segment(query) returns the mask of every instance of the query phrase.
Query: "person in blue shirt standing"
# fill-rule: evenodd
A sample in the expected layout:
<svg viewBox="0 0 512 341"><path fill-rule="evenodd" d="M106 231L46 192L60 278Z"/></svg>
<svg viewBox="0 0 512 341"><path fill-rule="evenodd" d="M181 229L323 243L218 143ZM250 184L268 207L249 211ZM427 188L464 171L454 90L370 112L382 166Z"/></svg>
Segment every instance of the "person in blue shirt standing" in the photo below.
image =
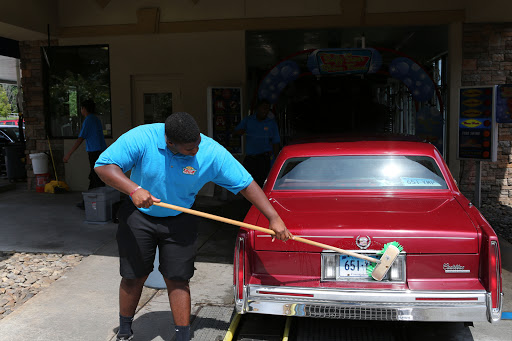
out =
<svg viewBox="0 0 512 341"><path fill-rule="evenodd" d="M118 213L119 223L117 238L120 260L121 281L119 294L120 306L120 326L116 340L130 340L134 337L131 325L144 283L152 271L157 245L160 253L159 269L165 281L174 321L177 341L189 341L191 304L189 282L194 272L198 217L154 205L152 204L161 201L187 208L191 207L199 190L207 183L211 181L235 193L239 192L260 210L269 219L269 228L275 231L277 239L285 241L292 236L264 193L251 176L227 150L214 140L200 133L199 127L193 117L187 113L179 112L169 116L164 123L157 123L138 126L125 133L101 154L94 168L105 183L128 195L132 199L123 203ZM124 174L131 170L130 179Z"/></svg>
<svg viewBox="0 0 512 341"><path fill-rule="evenodd" d="M266 101L260 101L254 114L245 118L239 123L235 129L235 134L241 135L246 134L246 155L243 162L244 167L250 172L256 182L262 187L267 176L270 170L271 162L271 158L275 160L279 152L280 142L280 138L277 124L273 118L269 118L270 104Z"/></svg>
<svg viewBox="0 0 512 341"><path fill-rule="evenodd" d="M78 138L75 143L69 151L63 158L63 162L67 163L71 156L82 143L85 139L86 143L86 150L88 154L90 168L88 189L100 187L105 185L94 170L94 165L99 156L106 148L106 143L104 137L102 123L94 114L95 110L95 102L89 99L81 102L81 113L85 118ZM84 209L84 202L77 204L78 207Z"/></svg>

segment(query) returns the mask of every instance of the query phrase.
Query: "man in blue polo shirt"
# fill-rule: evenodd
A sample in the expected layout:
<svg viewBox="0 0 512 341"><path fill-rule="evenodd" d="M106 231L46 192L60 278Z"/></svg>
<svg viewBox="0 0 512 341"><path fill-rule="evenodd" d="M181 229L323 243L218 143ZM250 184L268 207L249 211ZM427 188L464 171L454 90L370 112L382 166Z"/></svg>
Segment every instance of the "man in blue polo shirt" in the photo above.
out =
<svg viewBox="0 0 512 341"><path fill-rule="evenodd" d="M67 163L71 156L82 143L85 139L86 143L86 149L88 156L90 168L88 189L105 186L94 170L95 163L99 156L106 148L106 143L104 138L102 122L94 115L95 109L95 102L89 99L81 102L81 113L85 118L78 138L68 153L63 157L63 162ZM84 203L83 202L76 204L79 208L84 209Z"/></svg>
<svg viewBox="0 0 512 341"><path fill-rule="evenodd" d="M278 128L274 119L269 117L270 104L263 99L258 105L254 114L247 117L242 120L235 129L235 134L241 135L246 134L246 155L243 162L244 167L248 170L258 184L262 186L270 170L271 158L275 159L279 151L280 138Z"/></svg>
<svg viewBox="0 0 512 341"><path fill-rule="evenodd" d="M96 163L96 171L104 182L130 196L132 200L125 203L119 210L119 226L117 236L120 258L120 270L122 278L120 286L120 328L116 340L130 340L133 336L131 324L145 281L152 271L157 245L160 253L160 270L167 286L169 299L174 320L177 341L190 340L190 312L191 308L189 281L194 272L194 262L196 251L197 217L154 205L153 203L162 201L187 208L191 207L199 190L210 181L226 188L235 194L239 192L258 208L270 222L269 228L275 231L278 239L285 241L292 236L262 191L249 174L228 151L214 140L201 134L195 120L188 113L176 113L169 116L164 124L160 123L139 126L125 133L102 154ZM130 179L123 174L130 170Z"/></svg>

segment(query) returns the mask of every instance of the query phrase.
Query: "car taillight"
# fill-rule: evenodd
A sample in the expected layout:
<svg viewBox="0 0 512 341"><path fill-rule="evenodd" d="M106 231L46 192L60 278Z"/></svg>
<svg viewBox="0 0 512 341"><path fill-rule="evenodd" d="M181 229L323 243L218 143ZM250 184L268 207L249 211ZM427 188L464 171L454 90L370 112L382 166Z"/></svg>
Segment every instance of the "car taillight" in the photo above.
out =
<svg viewBox="0 0 512 341"><path fill-rule="evenodd" d="M489 285L489 289L492 296L492 309L500 310L501 306L501 266L499 247L497 241L494 240L490 242L490 249L489 256L490 254L489 265L489 274L490 278Z"/></svg>
<svg viewBox="0 0 512 341"><path fill-rule="evenodd" d="M244 272L245 264L245 239L239 236L237 246L237 252L235 262L236 262L235 285L236 294L238 299L241 300L243 299L243 293L245 281L245 270Z"/></svg>
<svg viewBox="0 0 512 341"><path fill-rule="evenodd" d="M322 279L325 280L336 280L336 269L338 265L336 259L337 261L336 255L334 254L322 254L323 265L322 268Z"/></svg>

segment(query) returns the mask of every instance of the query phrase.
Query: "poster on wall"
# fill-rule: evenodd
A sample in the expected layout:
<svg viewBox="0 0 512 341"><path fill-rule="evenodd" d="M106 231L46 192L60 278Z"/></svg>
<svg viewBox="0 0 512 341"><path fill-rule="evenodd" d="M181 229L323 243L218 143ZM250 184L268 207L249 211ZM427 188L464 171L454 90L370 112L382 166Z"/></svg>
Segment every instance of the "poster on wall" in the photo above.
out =
<svg viewBox="0 0 512 341"><path fill-rule="evenodd" d="M496 119L497 123L512 123L512 84L504 84L502 85L498 85L496 91Z"/></svg>
<svg viewBox="0 0 512 341"><path fill-rule="evenodd" d="M240 155L243 153L242 146L242 137L234 134L235 127L240 123L242 116L242 91L241 87L208 87L207 93L208 113L208 135L218 142L234 155Z"/></svg>
<svg viewBox="0 0 512 341"><path fill-rule="evenodd" d="M464 87L460 89L459 104L459 118L457 155L458 159L468 159L484 161L497 161L497 126L496 122L494 101L495 97L495 86L482 86L480 87Z"/></svg>

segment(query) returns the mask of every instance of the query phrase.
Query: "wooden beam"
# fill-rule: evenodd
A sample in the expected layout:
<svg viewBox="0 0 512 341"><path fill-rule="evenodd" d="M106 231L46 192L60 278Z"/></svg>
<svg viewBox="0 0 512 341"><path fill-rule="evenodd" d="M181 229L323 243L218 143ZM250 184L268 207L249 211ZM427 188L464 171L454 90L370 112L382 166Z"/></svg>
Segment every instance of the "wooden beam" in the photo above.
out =
<svg viewBox="0 0 512 341"><path fill-rule="evenodd" d="M388 13L366 13L364 17L364 24L361 24L361 16L348 17L344 14L338 15L253 18L202 20L159 23L155 12L138 15L138 24L107 25L72 27L60 27L57 34L61 38L96 36L129 35L147 33L184 33L218 31L259 30L313 29L324 28L386 26L419 26L442 25L458 22L465 22L465 10L451 10L447 11L404 12Z"/></svg>

